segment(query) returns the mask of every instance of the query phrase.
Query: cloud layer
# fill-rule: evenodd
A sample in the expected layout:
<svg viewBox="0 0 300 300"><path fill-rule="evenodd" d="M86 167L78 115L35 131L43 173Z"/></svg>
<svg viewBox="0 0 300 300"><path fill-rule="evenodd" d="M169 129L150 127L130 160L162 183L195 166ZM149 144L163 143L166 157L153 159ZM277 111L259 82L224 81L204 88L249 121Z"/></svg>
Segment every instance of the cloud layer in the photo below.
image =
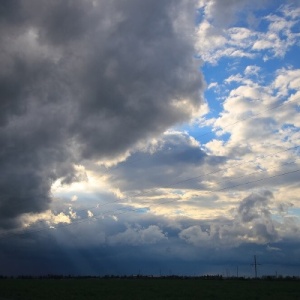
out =
<svg viewBox="0 0 300 300"><path fill-rule="evenodd" d="M15 0L0 3L1 54L0 89L4 97L0 104L0 230L0 256L8 273L16 274L28 269L27 262L31 263L32 272L61 273L88 274L127 274L145 273L158 274L161 268L162 274L181 273L194 274L221 273L230 268L239 266L241 275L251 275L251 259L256 254L264 269L264 274L273 274L274 270L298 275L300 214L299 205L299 128L300 66L297 59L299 44L299 1L287 1L283 6L271 1L229 0L224 1L132 0L19 1ZM205 74L207 90L201 72Z"/></svg>
<svg viewBox="0 0 300 300"><path fill-rule="evenodd" d="M39 212L47 209L51 200L50 189L53 182L60 177L67 184L83 178L75 172L74 165L84 160L112 158L124 155L137 143L159 134L174 124L185 121L198 112L201 102L201 91L203 87L203 80L198 70L198 62L194 59L193 18L195 7L193 1L138 1L134 0L118 1L27 1L16 0L1 2L1 55L0 88L2 97L0 113L1 169L0 187L1 209L1 228L16 226L17 217L22 213Z"/></svg>

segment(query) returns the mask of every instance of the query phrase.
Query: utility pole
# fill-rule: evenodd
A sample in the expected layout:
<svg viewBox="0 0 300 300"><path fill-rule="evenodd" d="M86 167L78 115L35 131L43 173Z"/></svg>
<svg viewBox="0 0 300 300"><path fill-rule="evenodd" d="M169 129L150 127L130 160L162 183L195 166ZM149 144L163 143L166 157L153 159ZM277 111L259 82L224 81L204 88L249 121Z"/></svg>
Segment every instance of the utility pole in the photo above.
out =
<svg viewBox="0 0 300 300"><path fill-rule="evenodd" d="M239 277L239 267L237 266L236 270L237 278Z"/></svg>
<svg viewBox="0 0 300 300"><path fill-rule="evenodd" d="M255 274L255 278L257 278L257 266L262 265L258 263L257 262L256 255L254 255L254 263L250 265L254 266Z"/></svg>

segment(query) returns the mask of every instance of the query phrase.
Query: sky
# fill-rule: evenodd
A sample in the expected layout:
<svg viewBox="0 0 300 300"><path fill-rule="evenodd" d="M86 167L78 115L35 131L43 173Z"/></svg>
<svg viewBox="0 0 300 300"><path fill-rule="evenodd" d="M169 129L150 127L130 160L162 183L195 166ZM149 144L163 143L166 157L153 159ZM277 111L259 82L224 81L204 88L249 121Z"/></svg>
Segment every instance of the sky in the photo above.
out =
<svg viewBox="0 0 300 300"><path fill-rule="evenodd" d="M40 0L2 0L0 4L0 97L0 275L35 275L56 274L89 275L129 275L134 274L171 275L203 275L208 274L235 275L238 267L240 276L253 276L253 255L257 256L259 276L279 274L300 276L300 144L300 62L299 58L300 36L300 1L236 0L94 0L54 1Z"/></svg>

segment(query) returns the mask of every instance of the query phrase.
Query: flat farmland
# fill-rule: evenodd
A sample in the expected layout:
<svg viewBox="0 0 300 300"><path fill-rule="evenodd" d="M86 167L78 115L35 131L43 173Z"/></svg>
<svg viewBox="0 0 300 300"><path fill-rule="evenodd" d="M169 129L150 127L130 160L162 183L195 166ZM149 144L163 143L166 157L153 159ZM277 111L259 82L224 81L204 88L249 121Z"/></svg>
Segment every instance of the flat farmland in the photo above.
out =
<svg viewBox="0 0 300 300"><path fill-rule="evenodd" d="M83 299L87 300L98 299L140 299L144 300L151 299L224 299L228 300L233 299L240 300L255 299L274 300L278 299L283 300L300 300L300 281L282 281L278 280L274 281L260 280L214 280L192 279L168 279L170 278L141 279L72 279L4 279L0 280L0 300L52 300L67 299L78 300Z"/></svg>

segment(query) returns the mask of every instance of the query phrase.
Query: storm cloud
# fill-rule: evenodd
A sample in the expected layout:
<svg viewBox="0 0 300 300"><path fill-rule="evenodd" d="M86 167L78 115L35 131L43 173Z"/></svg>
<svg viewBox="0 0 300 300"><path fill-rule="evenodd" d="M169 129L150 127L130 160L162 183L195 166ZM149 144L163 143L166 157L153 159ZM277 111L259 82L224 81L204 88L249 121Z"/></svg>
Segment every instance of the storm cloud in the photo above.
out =
<svg viewBox="0 0 300 300"><path fill-rule="evenodd" d="M60 177L65 184L82 179L73 166L85 160L98 160L120 156L138 143L161 133L174 124L188 120L199 111L204 82L199 71L199 63L194 58L194 27L195 1L155 0L94 1L84 0L69 1L5 0L0 3L0 41L2 50L0 56L0 142L1 146L0 157L1 174L0 179L0 228L9 228L19 226L18 217L24 213L37 213L47 209L51 201L50 191L53 182Z"/></svg>

